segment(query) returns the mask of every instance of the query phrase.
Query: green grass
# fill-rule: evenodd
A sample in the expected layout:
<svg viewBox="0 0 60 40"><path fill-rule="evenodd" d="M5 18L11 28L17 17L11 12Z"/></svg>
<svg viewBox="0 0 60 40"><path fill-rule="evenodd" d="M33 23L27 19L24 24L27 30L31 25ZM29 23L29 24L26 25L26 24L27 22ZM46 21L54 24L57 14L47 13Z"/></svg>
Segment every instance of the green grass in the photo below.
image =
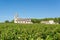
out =
<svg viewBox="0 0 60 40"><path fill-rule="evenodd" d="M43 24L21 24L7 23L0 23L0 40L60 40L60 25L58 24L51 25Z"/></svg>

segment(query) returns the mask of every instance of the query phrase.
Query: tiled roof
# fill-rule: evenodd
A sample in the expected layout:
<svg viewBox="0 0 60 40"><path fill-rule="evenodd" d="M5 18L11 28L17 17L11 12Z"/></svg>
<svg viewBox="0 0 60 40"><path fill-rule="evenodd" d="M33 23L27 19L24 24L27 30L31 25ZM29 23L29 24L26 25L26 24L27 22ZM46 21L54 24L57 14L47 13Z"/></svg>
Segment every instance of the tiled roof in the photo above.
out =
<svg viewBox="0 0 60 40"><path fill-rule="evenodd" d="M17 18L17 21L31 21L31 19L27 18Z"/></svg>

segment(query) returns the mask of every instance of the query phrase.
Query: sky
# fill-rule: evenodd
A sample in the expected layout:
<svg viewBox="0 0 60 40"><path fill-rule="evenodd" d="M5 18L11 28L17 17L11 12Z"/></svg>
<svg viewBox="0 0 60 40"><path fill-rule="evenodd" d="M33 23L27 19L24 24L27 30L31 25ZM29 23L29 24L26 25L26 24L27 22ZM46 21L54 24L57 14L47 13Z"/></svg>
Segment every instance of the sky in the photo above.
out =
<svg viewBox="0 0 60 40"><path fill-rule="evenodd" d="M6 20L10 20L9 21L13 20L15 15L16 15L16 12L18 14L20 18L47 18L60 17L60 0L0 0L0 22L2 22Z"/></svg>

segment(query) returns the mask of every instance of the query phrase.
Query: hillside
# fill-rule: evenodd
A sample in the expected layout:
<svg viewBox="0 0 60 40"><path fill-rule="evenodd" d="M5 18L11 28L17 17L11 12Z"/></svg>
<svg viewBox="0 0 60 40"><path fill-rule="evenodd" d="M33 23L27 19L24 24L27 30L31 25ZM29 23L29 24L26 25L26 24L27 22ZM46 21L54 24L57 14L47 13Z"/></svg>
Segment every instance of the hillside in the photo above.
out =
<svg viewBox="0 0 60 40"><path fill-rule="evenodd" d="M49 24L50 25L44 24L20 24L6 23L0 23L0 39L3 40L60 40L60 25L58 24L54 25L56 24L53 25L51 25Z"/></svg>

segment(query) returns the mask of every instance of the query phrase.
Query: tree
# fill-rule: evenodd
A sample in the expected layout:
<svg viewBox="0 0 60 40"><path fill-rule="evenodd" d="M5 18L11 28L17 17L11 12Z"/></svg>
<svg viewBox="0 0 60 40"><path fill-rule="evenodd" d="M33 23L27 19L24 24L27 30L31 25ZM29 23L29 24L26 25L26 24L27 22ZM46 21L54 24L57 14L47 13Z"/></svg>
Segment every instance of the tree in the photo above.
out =
<svg viewBox="0 0 60 40"><path fill-rule="evenodd" d="M54 18L54 21L57 22L59 21L58 18Z"/></svg>
<svg viewBox="0 0 60 40"><path fill-rule="evenodd" d="M39 19L32 19L30 20L34 23L40 23L41 20Z"/></svg>
<svg viewBox="0 0 60 40"><path fill-rule="evenodd" d="M7 21L6 19L5 23L9 23L8 19Z"/></svg>
<svg viewBox="0 0 60 40"><path fill-rule="evenodd" d="M9 23L14 23L14 20L13 20Z"/></svg>
<svg viewBox="0 0 60 40"><path fill-rule="evenodd" d="M60 25L60 18L58 18L58 22Z"/></svg>

